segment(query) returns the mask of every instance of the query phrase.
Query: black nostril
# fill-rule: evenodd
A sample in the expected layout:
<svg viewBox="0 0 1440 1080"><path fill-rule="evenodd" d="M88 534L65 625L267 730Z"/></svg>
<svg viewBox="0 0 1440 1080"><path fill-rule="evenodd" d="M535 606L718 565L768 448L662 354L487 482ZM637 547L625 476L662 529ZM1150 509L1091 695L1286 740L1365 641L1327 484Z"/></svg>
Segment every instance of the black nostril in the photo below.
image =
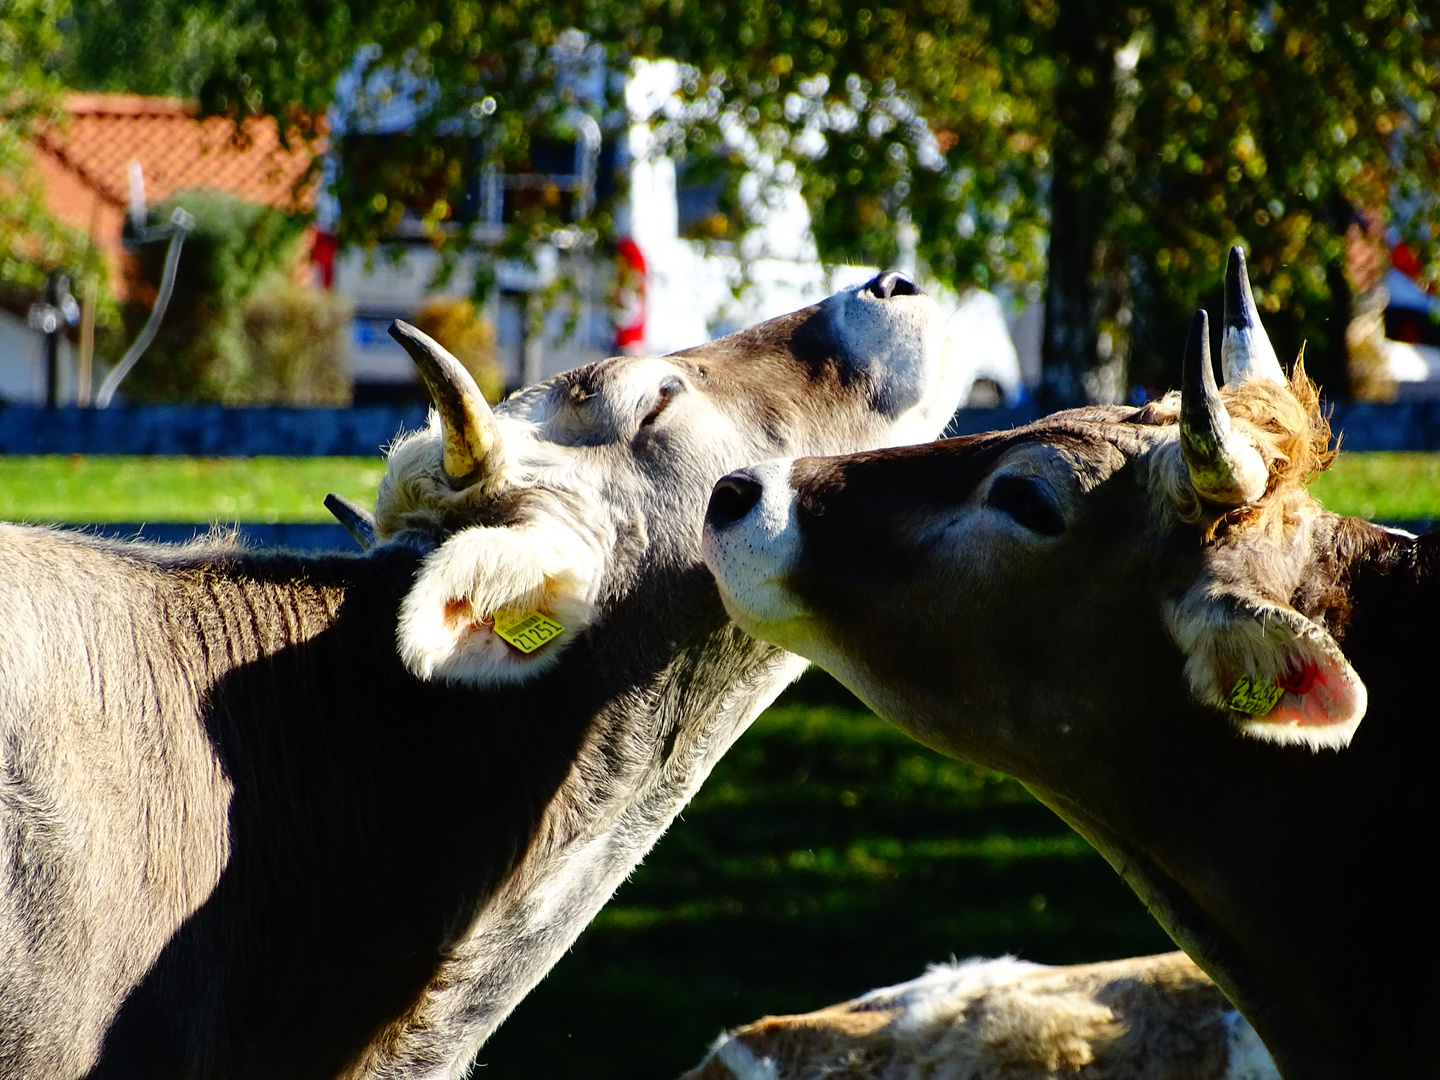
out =
<svg viewBox="0 0 1440 1080"><path fill-rule="evenodd" d="M921 295L922 291L901 272L893 270L888 270L881 273L868 284L868 291L878 299L888 299L898 296Z"/></svg>
<svg viewBox="0 0 1440 1080"><path fill-rule="evenodd" d="M712 492L706 514L706 524L714 528L723 528L742 520L760 500L764 486L746 472L737 472L725 476L717 482Z"/></svg>

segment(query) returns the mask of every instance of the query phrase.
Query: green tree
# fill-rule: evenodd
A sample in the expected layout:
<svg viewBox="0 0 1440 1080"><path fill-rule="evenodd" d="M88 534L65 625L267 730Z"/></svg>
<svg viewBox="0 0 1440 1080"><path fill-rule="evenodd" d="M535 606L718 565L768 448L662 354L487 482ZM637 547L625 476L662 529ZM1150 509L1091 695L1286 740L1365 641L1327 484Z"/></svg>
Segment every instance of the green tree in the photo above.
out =
<svg viewBox="0 0 1440 1080"><path fill-rule="evenodd" d="M347 163L339 179L347 198L341 238L367 244L392 234L408 208L439 247L469 242L453 222L469 178L486 163L507 173L528 169L536 136L572 133L579 108L614 135L626 124L620 74L635 57L672 57L683 63L678 101L655 118L656 146L731 177L719 239L735 240L779 189L798 183L811 208L817 245L825 260L894 261L906 229L917 229L916 252L933 274L955 285L1002 285L1033 299L1046 281L1046 396L1055 403L1124 391L1124 364L1163 383L1178 348L1182 311L1217 293L1227 245L1246 243L1262 304L1275 314L1284 344L1325 344L1341 292L1339 207L1357 205L1385 215L1435 272L1434 193L1440 185L1436 138L1440 26L1418 0L1321 0L1303 7L1211 0L1113 5L1094 0L927 0L891 7L864 0L748 0L720 6L669 0L513 0L506 5L412 0L357 8L331 0L240 0L222 9L227 47L196 67L202 102L214 112L268 111L315 121L329 103L335 80L367 45L370 70L407 73L371 88L424 99L415 132ZM613 199L571 223L563 205L536 199L507 229L501 251L521 255L553 240L581 249L614 236ZM611 74L587 89L598 51ZM126 0L150 11L161 0Z"/></svg>
<svg viewBox="0 0 1440 1080"><path fill-rule="evenodd" d="M39 178L31 171L31 142L38 127L63 121L57 109L62 85L56 73L64 44L59 24L69 9L65 0L6 0L0 11L0 300L21 309L38 296L50 271L65 270L78 278L91 273L103 278L104 266L85 236L62 225L47 211ZM114 322L114 303L105 303L101 312L102 326Z"/></svg>

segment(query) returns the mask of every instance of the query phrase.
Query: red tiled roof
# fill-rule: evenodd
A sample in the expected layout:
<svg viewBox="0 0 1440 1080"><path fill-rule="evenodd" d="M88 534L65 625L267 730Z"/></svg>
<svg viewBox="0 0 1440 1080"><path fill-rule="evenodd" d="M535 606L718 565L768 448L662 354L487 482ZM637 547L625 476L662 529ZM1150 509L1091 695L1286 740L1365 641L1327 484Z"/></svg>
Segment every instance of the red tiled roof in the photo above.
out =
<svg viewBox="0 0 1440 1080"><path fill-rule="evenodd" d="M314 154L305 146L282 147L274 117L247 119L238 130L222 116L196 120L194 104L176 99L104 94L70 94L64 102L69 121L63 130L45 129L38 136L39 144L107 200L123 206L128 204L128 165L138 159L144 172L147 200L154 205L178 190L201 187L218 189L277 208L308 207L314 196L307 188L296 201L293 188L310 166Z"/></svg>
<svg viewBox="0 0 1440 1080"><path fill-rule="evenodd" d="M313 205L314 185L296 186L307 174L315 152L297 141L288 150L281 145L274 117L249 118L238 129L224 117L197 118L195 104L177 99L118 94L69 94L64 103L69 121L57 127L43 127L36 135L32 164L42 179L50 211L63 223L91 234L111 264L112 282L124 293L123 268L128 261L120 240L129 198L129 164L140 162L147 201L152 207L180 189L211 188L281 209L308 209Z"/></svg>

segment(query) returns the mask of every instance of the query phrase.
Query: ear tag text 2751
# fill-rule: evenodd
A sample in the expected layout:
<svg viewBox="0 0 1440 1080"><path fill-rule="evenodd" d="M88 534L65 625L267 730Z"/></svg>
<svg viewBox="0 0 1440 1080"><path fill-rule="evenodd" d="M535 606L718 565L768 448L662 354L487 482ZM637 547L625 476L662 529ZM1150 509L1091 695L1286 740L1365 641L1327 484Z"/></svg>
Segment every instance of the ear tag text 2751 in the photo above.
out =
<svg viewBox="0 0 1440 1080"><path fill-rule="evenodd" d="M1253 683L1248 676L1242 676L1231 690L1227 703L1231 709L1254 716L1262 716L1272 712L1283 696L1286 690L1276 685L1262 685Z"/></svg>
<svg viewBox="0 0 1440 1080"><path fill-rule="evenodd" d="M537 611L516 611L501 609L493 613L493 625L495 633L513 647L525 654L531 653L563 633L565 627Z"/></svg>

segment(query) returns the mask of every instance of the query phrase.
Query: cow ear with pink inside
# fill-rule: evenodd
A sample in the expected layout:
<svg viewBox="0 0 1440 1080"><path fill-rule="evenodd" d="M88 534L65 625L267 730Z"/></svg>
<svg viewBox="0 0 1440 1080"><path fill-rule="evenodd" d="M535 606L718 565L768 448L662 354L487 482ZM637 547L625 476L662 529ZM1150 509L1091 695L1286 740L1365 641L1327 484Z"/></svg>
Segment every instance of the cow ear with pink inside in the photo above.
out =
<svg viewBox="0 0 1440 1080"><path fill-rule="evenodd" d="M567 646L593 621L602 562L593 544L565 529L539 526L474 527L455 534L427 557L401 607L398 631L398 650L408 669L424 680L439 680L482 688L521 683L553 666Z"/></svg>
<svg viewBox="0 0 1440 1080"><path fill-rule="evenodd" d="M1170 610L1171 630L1186 657L1186 675L1196 696L1227 711L1243 734L1276 743L1338 749L1348 745L1366 712L1367 690L1328 631L1292 608L1248 593L1198 586Z"/></svg>

